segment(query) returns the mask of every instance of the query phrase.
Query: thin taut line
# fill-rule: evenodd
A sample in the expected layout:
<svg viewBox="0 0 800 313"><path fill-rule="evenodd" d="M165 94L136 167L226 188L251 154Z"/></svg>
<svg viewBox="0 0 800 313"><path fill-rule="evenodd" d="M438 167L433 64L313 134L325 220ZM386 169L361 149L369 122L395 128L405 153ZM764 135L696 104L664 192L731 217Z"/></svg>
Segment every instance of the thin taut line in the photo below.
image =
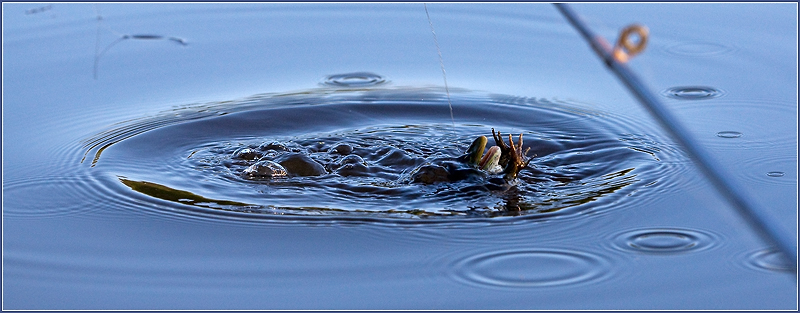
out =
<svg viewBox="0 0 800 313"><path fill-rule="evenodd" d="M737 184L735 179L731 177L703 146L695 141L688 130L683 128L676 116L664 105L624 63L617 61L610 47L602 38L594 34L577 14L566 3L555 3L556 7L587 42L613 73L625 84L628 89L639 101L683 147L698 167L715 186L720 193L728 200L748 224L759 234L764 241L777 247L781 252L786 262L791 263L791 271L797 275L797 257L796 234L784 232L777 227L771 226L779 221L770 214L768 208L759 208L744 188Z"/></svg>
<svg viewBox="0 0 800 313"><path fill-rule="evenodd" d="M455 125L452 105L447 82L445 68L441 51L439 46L437 37L427 8L427 4L423 2L428 21L433 35L435 46L437 50L440 65L443 76L444 83L448 104L450 111L450 115L453 128L453 136L455 141L456 136Z"/></svg>

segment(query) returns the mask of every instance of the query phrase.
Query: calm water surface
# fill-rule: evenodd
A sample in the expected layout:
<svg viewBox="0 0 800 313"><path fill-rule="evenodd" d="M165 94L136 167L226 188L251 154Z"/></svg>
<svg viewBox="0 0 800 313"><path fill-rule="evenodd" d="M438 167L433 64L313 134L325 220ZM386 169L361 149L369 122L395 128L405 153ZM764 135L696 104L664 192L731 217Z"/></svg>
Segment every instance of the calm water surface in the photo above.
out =
<svg viewBox="0 0 800 313"><path fill-rule="evenodd" d="M429 4L428 8L446 69L448 87L446 91L434 40L423 4L3 4L3 309L797 309L796 276L773 247L762 242L603 65L550 4ZM777 222L771 226L797 237L797 4L575 4L592 28L612 41L623 26L637 21L651 28L650 47L630 63L656 93ZM462 179L427 183L414 178L428 166L450 167L477 135L491 137L491 130L522 136L533 160L513 184L498 183L498 177L474 172ZM250 168L272 161L286 165L287 177L250 177Z"/></svg>

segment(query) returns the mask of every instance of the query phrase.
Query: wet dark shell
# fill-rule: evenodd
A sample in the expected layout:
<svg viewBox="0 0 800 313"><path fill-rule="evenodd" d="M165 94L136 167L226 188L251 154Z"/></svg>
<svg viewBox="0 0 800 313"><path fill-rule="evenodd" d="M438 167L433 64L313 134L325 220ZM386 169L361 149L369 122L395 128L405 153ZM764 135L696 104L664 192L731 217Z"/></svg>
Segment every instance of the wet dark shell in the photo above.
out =
<svg viewBox="0 0 800 313"><path fill-rule="evenodd" d="M272 161L266 160L262 160L252 165L243 171L242 175L246 178L265 178L284 177L288 175L287 171L284 167L279 164Z"/></svg>
<svg viewBox="0 0 800 313"><path fill-rule="evenodd" d="M291 153L282 156L275 160L283 166L289 174L297 176L316 176L323 175L327 173L323 165L315 161L308 156L300 153Z"/></svg>

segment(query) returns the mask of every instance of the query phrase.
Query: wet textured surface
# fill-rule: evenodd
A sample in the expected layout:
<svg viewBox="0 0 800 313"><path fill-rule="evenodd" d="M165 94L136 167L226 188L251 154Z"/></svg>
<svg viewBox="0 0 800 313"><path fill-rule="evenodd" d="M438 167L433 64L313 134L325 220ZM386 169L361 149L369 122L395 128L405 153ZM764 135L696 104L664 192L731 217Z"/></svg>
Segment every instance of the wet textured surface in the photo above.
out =
<svg viewBox="0 0 800 313"><path fill-rule="evenodd" d="M796 278L774 248L763 243L595 56L552 5L543 4L429 4L430 25L422 4L3 4L3 309L771 309L797 309ZM593 29L613 42L621 28L636 21L651 28L649 47L629 63L715 158L778 222L772 228L797 234L797 20L795 4L573 4ZM497 176L467 168L457 158L478 135L490 137L492 127L505 135L522 135L533 160L510 185ZM451 94L446 93L431 24L436 32Z"/></svg>

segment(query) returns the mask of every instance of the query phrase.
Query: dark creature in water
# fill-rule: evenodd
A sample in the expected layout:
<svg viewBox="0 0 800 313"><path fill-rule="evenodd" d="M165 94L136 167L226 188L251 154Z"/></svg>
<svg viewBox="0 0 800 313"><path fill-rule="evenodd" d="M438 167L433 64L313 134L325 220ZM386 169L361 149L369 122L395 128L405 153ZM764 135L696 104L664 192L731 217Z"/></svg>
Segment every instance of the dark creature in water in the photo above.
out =
<svg viewBox="0 0 800 313"><path fill-rule="evenodd" d="M440 164L430 164L418 168L412 176L413 181L426 184L456 181L485 176L485 173L492 174L498 174L503 173L503 183L511 182L515 180L519 172L527 166L532 159L525 157L531 148L522 151L523 143L522 134L519 135L518 144L514 144L513 137L509 134L509 145L505 144L500 133L492 129L492 134L496 144L483 154L488 140L485 136L480 136L474 140L463 156L456 158L456 162L444 162Z"/></svg>
<svg viewBox="0 0 800 313"><path fill-rule="evenodd" d="M410 178L413 183L429 184L450 182L488 179L490 185L507 186L514 183L519 172L527 166L532 159L525 157L530 148L523 151L522 133L519 136L518 143L514 144L512 135L508 135L508 145L504 142L500 133L492 129L492 134L496 145L491 147L484 153L488 139L484 136L480 136L474 140L464 155L454 158L445 158L437 159L420 166L411 172ZM302 153L292 153L284 146L274 143L263 147L265 151L280 152L279 156L272 158L262 158L262 152L249 148L241 149L234 153L234 159L243 160L259 160L243 171L242 175L249 179L271 179L292 176L317 176L327 174L326 167ZM342 164L353 167L358 166L364 167L366 163L357 155L349 155L342 159ZM347 154L352 151L342 151L338 146L330 153ZM502 173L502 177L494 176Z"/></svg>

